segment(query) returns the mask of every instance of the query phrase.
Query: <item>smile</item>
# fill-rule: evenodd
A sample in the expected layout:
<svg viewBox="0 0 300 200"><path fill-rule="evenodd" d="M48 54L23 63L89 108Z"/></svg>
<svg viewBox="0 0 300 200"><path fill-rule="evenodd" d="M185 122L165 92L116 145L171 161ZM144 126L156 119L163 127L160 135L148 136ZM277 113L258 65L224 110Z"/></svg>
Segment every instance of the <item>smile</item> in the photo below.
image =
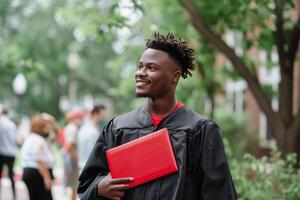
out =
<svg viewBox="0 0 300 200"><path fill-rule="evenodd" d="M136 80L136 86L142 86L150 83L148 82L150 81L141 80Z"/></svg>

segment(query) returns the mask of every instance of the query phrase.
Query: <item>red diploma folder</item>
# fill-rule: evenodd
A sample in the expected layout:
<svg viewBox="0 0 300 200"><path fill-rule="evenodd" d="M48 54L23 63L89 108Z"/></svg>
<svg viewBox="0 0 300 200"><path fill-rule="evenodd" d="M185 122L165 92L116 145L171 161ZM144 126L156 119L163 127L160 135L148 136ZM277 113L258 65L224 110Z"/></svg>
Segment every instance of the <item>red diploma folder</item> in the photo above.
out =
<svg viewBox="0 0 300 200"><path fill-rule="evenodd" d="M113 148L106 151L106 155L108 163L112 178L133 177L134 181L127 183L132 187L148 182L155 179L172 173L178 171L178 169L169 136L168 130L165 128L160 130Z"/></svg>

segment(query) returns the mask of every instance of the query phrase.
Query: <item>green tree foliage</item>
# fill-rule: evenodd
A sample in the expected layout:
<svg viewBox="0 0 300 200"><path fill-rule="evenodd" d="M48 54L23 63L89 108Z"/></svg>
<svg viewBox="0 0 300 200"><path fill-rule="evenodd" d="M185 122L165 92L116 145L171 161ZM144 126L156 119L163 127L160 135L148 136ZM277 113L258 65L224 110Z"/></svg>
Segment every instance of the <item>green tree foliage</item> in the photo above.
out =
<svg viewBox="0 0 300 200"><path fill-rule="evenodd" d="M0 7L6 12L1 12L0 47L3 50L0 52L1 86L0 96L1 102L5 101L14 106L17 102L13 101L16 97L12 90L12 82L17 73L22 72L26 77L28 84L28 88L25 94L22 98L22 111L27 113L40 112L48 112L58 117L62 115L59 107L60 97L67 96L70 92L70 85L75 86L76 103L82 100L85 94L90 94L97 98L105 97L114 103L119 96L116 91L120 84L120 80L127 78L121 75L127 69L122 69L122 59L118 59L119 55L114 48L114 44L118 39L117 33L121 27L126 26L123 22L124 18L117 13L118 5L117 1L113 2L71 1L64 2L60 1L52 1L48 2L40 1L24 1L15 3L3 0ZM77 61L72 60L73 64L69 63L69 59L72 55L76 57ZM116 109L121 106L115 105Z"/></svg>
<svg viewBox="0 0 300 200"><path fill-rule="evenodd" d="M190 20L197 32L206 38L208 42L227 57L231 62L234 70L247 82L248 86L261 109L265 114L271 126L279 148L285 153L290 152L295 152L299 155L299 148L300 118L299 103L293 99L294 89L300 83L294 83L294 70L297 62L296 55L297 55L300 37L300 21L299 12L297 14L294 3L297 1L268 0L264 1L240 1L233 4L229 1L205 1L179 0L180 3L190 16ZM269 56L272 49L276 49L278 58L278 63L267 62L272 65L275 64L280 70L281 81L278 84L278 92L266 92L266 87L261 84L256 72L261 68L257 58L248 57L247 52L253 47L266 51ZM242 33L242 44L239 46L230 46L223 38L223 33L229 30ZM272 108L271 97L267 95L272 94L278 94L277 98L279 106L278 110ZM294 114L293 109L299 111ZM238 51L237 48L242 48L242 51ZM266 60L270 59L270 55ZM292 107L296 104L296 108Z"/></svg>
<svg viewBox="0 0 300 200"><path fill-rule="evenodd" d="M44 4L34 1L23 2L18 5L12 5L11 0L8 9L12 11L5 19L3 27L3 33L0 37L5 38L5 42L2 47L1 56L3 59L0 65L3 70L2 77L8 77L5 93L14 96L11 87L12 80L15 75L20 72L24 73L28 83L28 88L22 100L22 104L27 112L45 111L55 115L59 115L58 103L60 91L58 81L58 76L67 71L66 61L65 57L68 52L63 50L68 48L69 43L73 38L69 27L62 27L56 22L54 17L55 7L59 6L59 2L53 2L53 4ZM9 33L6 36L5 32Z"/></svg>
<svg viewBox="0 0 300 200"><path fill-rule="evenodd" d="M191 1L186 0L176 1L165 0L161 1L153 1L149 0L141 1L87 1L79 0L57 1L15 1L1 0L0 29L0 51L1 86L0 97L2 101L16 98L11 88L12 79L20 72L24 73L28 81L28 89L22 100L24 111L29 112L44 111L62 117L59 107L59 102L62 96L69 96L71 83L75 83L77 90L77 100L81 101L86 94L91 94L95 99L107 98L112 104L115 112L125 112L141 104L142 100L135 100L133 75L136 68L136 64L144 47L144 39L150 37L153 31L167 32L172 31L178 36L189 40L191 44L195 49L199 69L191 79L181 81L177 95L180 100L200 113L211 112L213 116L217 93L224 92L224 82L229 75L236 79L242 78L246 80L250 88L268 119L274 126L274 132L281 149L290 146L289 152L296 146L294 137L297 133L300 115L291 115L291 99L290 70L283 71L282 76L287 77L283 80L279 91L274 91L274 88L260 84L255 72L259 69L261 63L255 58L247 56L247 51L253 47L257 47L267 52L267 67L278 67L278 62L272 60L270 55L272 50L277 48L278 52L281 69L285 68L284 63L288 64L287 69L293 67L290 61L296 60L292 54L296 49L291 41L297 41L297 19L290 19L289 13L293 8L293 1L241 1L234 3L227 1ZM241 34L241 51L237 52L236 47L230 47L224 42L223 35L230 30ZM220 51L231 60L233 67L225 73L215 66L216 56ZM279 99L279 111L272 110L269 99L272 96ZM75 67L69 67L68 59L71 55L76 55L80 58ZM286 131L294 136L289 139L285 137ZM208 110L205 98L210 101L211 106ZM196 23L202 22L202 29ZM285 85L290 88L284 90Z"/></svg>

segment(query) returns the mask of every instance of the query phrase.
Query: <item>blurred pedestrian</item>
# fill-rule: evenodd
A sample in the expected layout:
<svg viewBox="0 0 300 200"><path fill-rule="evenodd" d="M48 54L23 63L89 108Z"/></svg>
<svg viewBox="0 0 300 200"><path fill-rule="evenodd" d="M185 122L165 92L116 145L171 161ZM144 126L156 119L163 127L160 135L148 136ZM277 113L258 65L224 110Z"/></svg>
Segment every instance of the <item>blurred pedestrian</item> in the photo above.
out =
<svg viewBox="0 0 300 200"><path fill-rule="evenodd" d="M41 114L39 114L32 117L30 126L31 128L31 133L25 140L21 149L21 158L23 170L23 180L26 185L28 189L30 200L53 200L51 189L54 177L53 174L54 158L54 154L49 141L47 139L51 131L52 127L47 118Z"/></svg>
<svg viewBox="0 0 300 200"><path fill-rule="evenodd" d="M102 127L100 127L100 121L105 118L106 114L106 109L104 105L97 105L91 110L89 118L87 119L81 127L78 132L78 141L77 139L78 147L78 163L80 172L83 168L92 149L100 133L100 131Z"/></svg>
<svg viewBox="0 0 300 200"><path fill-rule="evenodd" d="M8 171L9 179L10 179L13 193L13 198L16 199L16 193L14 181L14 174L13 169L15 158L17 151L17 129L16 125L13 121L9 119L8 114L8 110L4 109L1 114L0 117L0 177L1 179L3 166L5 165L8 167ZM0 182L1 184L1 180L0 178Z"/></svg>
<svg viewBox="0 0 300 200"><path fill-rule="evenodd" d="M49 140L51 144L60 144L58 136L59 132L59 128L55 119L53 116L47 113L41 113L42 117L50 124L51 128L49 134L48 142Z"/></svg>
<svg viewBox="0 0 300 200"><path fill-rule="evenodd" d="M66 117L68 121L68 123L64 129L64 183L66 188L71 188L72 192L71 199L74 200L77 198L77 194L76 190L77 190L79 174L78 164L78 160L77 139L78 131L82 122L85 112L79 109L75 109L67 113Z"/></svg>

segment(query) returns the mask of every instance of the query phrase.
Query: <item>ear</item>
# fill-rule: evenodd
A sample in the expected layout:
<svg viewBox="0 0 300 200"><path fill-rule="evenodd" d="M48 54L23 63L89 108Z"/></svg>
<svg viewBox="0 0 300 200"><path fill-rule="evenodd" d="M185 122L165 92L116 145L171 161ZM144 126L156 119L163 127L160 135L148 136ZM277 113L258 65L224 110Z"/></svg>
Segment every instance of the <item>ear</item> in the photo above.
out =
<svg viewBox="0 0 300 200"><path fill-rule="evenodd" d="M174 72L173 75L173 80L176 84L178 82L181 76L181 72L182 71L178 70Z"/></svg>

